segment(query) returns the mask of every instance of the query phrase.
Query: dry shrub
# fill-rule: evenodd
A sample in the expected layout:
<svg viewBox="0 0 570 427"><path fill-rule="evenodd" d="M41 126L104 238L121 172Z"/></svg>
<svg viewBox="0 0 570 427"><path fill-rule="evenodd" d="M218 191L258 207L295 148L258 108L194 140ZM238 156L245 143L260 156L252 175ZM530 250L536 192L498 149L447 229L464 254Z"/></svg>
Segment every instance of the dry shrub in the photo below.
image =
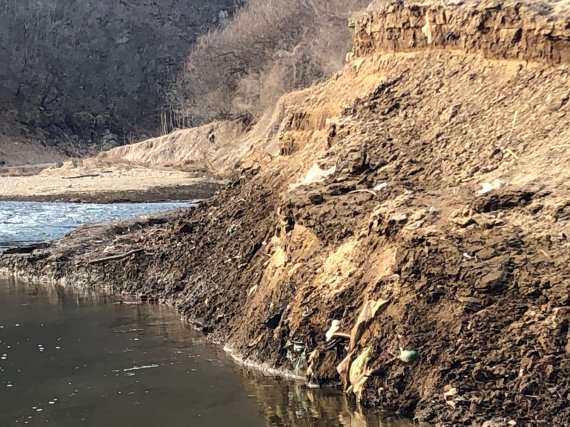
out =
<svg viewBox="0 0 570 427"><path fill-rule="evenodd" d="M350 31L347 25L347 19L351 12L365 7L369 2L365 0L250 0L225 26L202 37L188 57L186 66L171 97L172 103L199 122L228 117L246 112L257 116L286 92L305 87L337 71L342 65L346 53L350 48Z"/></svg>

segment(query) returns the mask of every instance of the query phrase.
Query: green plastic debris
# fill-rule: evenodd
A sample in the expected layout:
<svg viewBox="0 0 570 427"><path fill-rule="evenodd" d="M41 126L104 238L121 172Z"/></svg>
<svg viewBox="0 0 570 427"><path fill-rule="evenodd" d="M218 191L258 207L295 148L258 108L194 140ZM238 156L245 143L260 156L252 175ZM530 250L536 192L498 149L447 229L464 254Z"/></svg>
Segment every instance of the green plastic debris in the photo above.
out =
<svg viewBox="0 0 570 427"><path fill-rule="evenodd" d="M291 362L293 370L297 375L301 375L307 368L307 358L305 346L301 344L294 344L292 350L287 350L287 357Z"/></svg>
<svg viewBox="0 0 570 427"><path fill-rule="evenodd" d="M347 392L353 392L359 398L364 388L364 385L368 378L369 372L367 367L372 351L372 347L366 347L362 352L352 363L349 370L349 380L351 384Z"/></svg>
<svg viewBox="0 0 570 427"><path fill-rule="evenodd" d="M417 358L418 355L417 351L413 350L401 350L400 352L399 359L404 362L406 363L410 363L414 362Z"/></svg>

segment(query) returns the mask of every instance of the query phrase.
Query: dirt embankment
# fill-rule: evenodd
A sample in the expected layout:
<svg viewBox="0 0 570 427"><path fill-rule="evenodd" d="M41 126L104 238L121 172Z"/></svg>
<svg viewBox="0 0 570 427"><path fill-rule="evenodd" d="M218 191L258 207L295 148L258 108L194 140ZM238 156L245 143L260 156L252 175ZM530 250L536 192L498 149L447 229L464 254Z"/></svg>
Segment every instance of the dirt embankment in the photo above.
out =
<svg viewBox="0 0 570 427"><path fill-rule="evenodd" d="M570 187L570 70L567 55L569 14L541 15L519 2L482 2L460 6L391 3L374 9L356 19L354 58L344 71L322 85L285 97L272 123L253 133L267 136L259 147L279 147L282 155L263 165L246 156L242 176L199 208L149 220L83 228L48 246L0 257L0 267L24 275L136 294L171 304L212 337L248 361L297 372L316 385L340 385L366 404L384 405L422 421L452 425L569 425L570 355L569 333L570 313ZM439 40L436 28L456 34ZM544 39L536 26L545 19Z"/></svg>
<svg viewBox="0 0 570 427"><path fill-rule="evenodd" d="M208 125L174 132L164 136L109 150L90 158L69 160L64 163L0 168L0 200L90 201L94 202L180 200L209 197L235 173L238 161L252 146L248 124L237 120L212 123ZM260 157L268 159L270 155L266 154Z"/></svg>
<svg viewBox="0 0 570 427"><path fill-rule="evenodd" d="M214 122L203 126L187 129L179 130L163 136L146 140L136 144L132 144L105 151L94 157L83 162L86 167L129 165L141 166L153 168L159 167L182 170L222 177L232 174L239 160L249 148L248 139L249 122L236 121Z"/></svg>

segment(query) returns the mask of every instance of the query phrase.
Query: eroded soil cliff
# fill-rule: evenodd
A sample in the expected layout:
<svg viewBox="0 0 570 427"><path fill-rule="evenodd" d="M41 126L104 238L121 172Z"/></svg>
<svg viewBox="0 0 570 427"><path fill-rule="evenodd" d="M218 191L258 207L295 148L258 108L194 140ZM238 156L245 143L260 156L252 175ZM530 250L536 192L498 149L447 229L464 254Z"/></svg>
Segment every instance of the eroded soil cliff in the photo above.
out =
<svg viewBox="0 0 570 427"><path fill-rule="evenodd" d="M533 425L568 425L570 421L570 346L568 342L570 313L569 160L570 147L569 16L517 2L481 2L459 6L436 3L381 4L355 19L355 45L351 63L329 82L282 99L279 113L256 131L259 148L278 147L282 153L269 162L254 150L244 159L241 177L196 209L128 223L85 227L44 248L17 250L0 258L0 266L17 274L130 293L169 303L244 360L298 373L313 384L342 386L366 404L386 405L418 420L442 424Z"/></svg>

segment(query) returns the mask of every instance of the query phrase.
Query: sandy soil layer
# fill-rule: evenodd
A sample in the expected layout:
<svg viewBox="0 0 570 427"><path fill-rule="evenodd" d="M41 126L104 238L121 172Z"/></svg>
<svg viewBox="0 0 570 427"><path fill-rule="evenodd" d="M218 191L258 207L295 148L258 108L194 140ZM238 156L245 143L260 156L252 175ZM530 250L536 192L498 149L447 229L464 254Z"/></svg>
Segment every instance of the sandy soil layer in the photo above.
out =
<svg viewBox="0 0 570 427"><path fill-rule="evenodd" d="M103 169L47 169L39 174L30 176L0 176L0 200L74 201L102 202L104 203L120 201L151 201L205 198L212 195L223 182L196 176L196 174L174 170L163 170L143 168L107 168Z"/></svg>

